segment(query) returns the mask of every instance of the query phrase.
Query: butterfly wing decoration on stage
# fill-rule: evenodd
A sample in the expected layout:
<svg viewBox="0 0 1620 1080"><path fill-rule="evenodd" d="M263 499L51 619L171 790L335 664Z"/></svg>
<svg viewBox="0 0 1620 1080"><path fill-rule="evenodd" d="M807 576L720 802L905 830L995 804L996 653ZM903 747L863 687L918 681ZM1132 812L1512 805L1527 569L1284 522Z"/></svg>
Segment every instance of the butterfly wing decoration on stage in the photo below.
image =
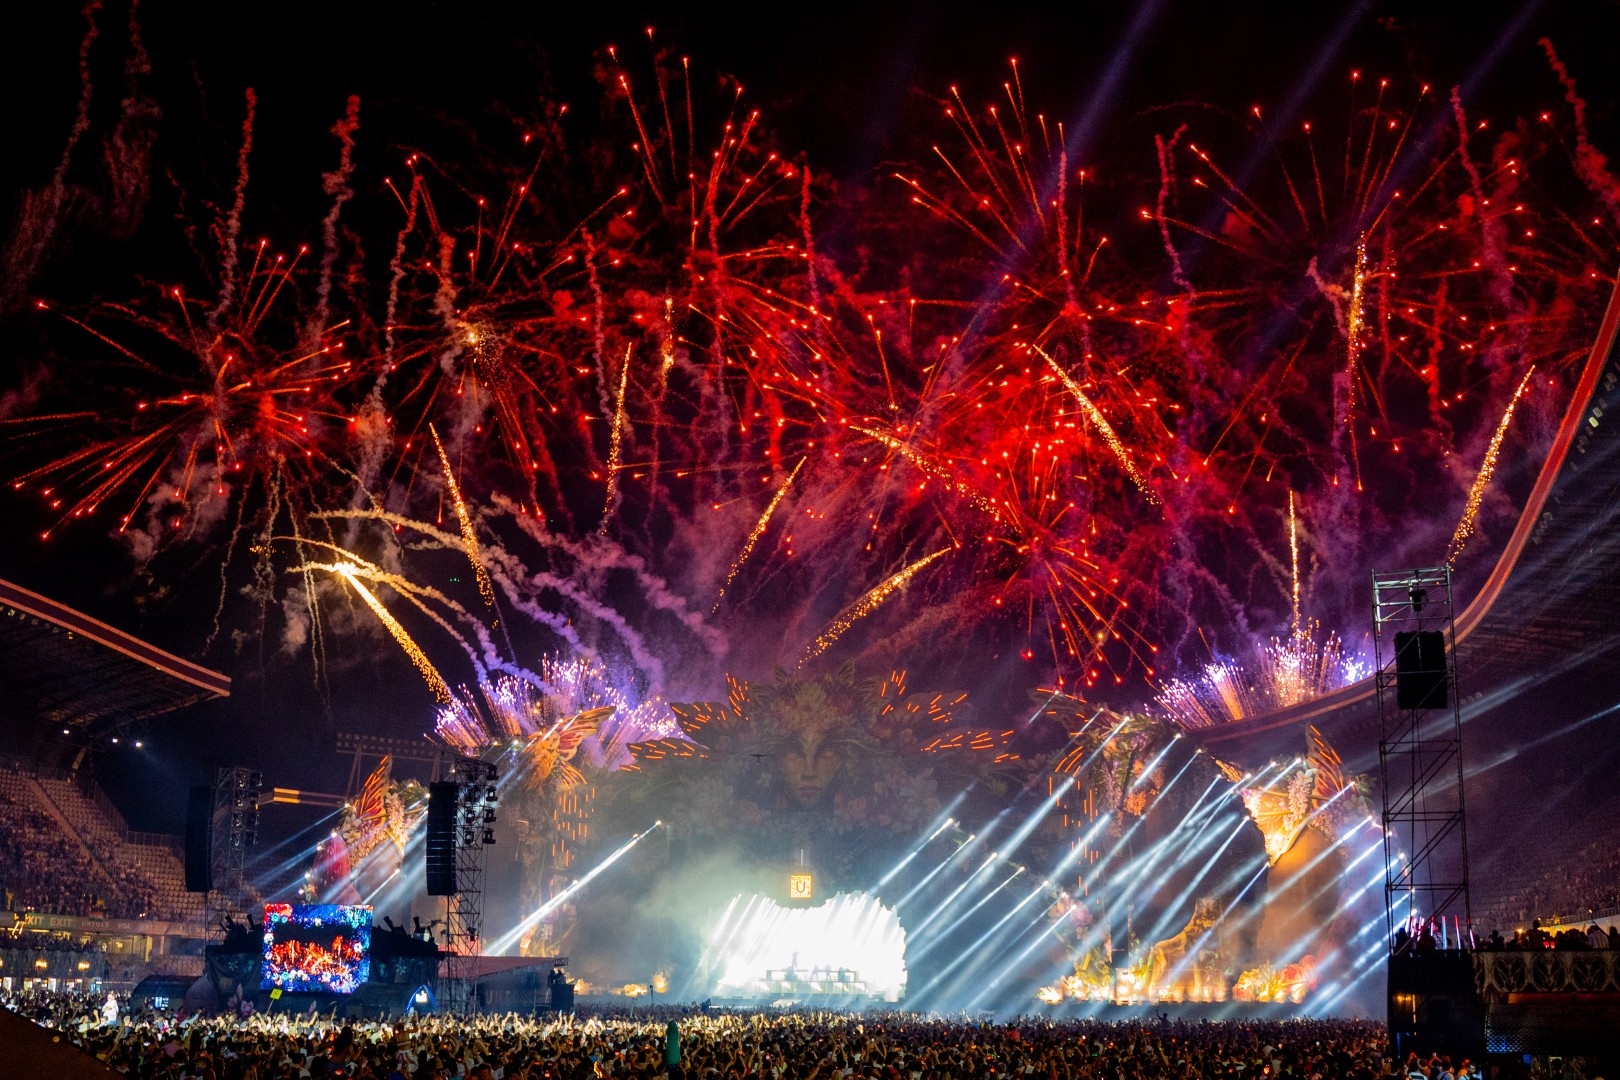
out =
<svg viewBox="0 0 1620 1080"><path fill-rule="evenodd" d="M554 781L559 790L571 788L585 782L584 776L572 762L582 744L596 733L616 710L611 705L583 710L557 722L544 730L522 739L518 748L520 785L532 789L543 788Z"/></svg>
<svg viewBox="0 0 1620 1080"><path fill-rule="evenodd" d="M388 813L386 799L391 787L392 756L386 754L377 766L366 778L359 793L351 803L346 814L342 833L347 844L352 861L357 863L372 853L388 836Z"/></svg>

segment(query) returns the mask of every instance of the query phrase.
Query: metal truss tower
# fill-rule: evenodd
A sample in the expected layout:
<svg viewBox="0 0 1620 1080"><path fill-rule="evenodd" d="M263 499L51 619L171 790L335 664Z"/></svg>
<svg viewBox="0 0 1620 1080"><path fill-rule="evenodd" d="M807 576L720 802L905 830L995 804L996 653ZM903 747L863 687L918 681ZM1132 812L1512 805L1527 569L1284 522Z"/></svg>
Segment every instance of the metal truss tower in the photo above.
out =
<svg viewBox="0 0 1620 1080"><path fill-rule="evenodd" d="M213 790L213 826L211 830L211 858L213 890L208 897L210 915L248 916L250 924L254 921L250 909L253 897L246 874L247 849L256 843L263 778L261 771L244 767L224 767L217 770Z"/></svg>
<svg viewBox="0 0 1620 1080"><path fill-rule="evenodd" d="M448 777L458 785L454 842L456 865L456 893L446 898L445 947L449 954L445 967L446 980L439 998L442 1007L451 1012L468 1013L472 1007L471 986L474 966L471 959L479 954L483 941L482 888L485 864L485 848L495 842L493 828L497 820L498 793L496 765L466 757L452 762Z"/></svg>
<svg viewBox="0 0 1620 1080"><path fill-rule="evenodd" d="M1373 573L1376 682L1380 730L1379 756L1383 801L1386 909L1389 946L1394 950L1398 928L1414 929L1433 920L1435 941L1466 949L1471 926L1463 780L1462 737L1455 651L1455 625L1450 567Z"/></svg>

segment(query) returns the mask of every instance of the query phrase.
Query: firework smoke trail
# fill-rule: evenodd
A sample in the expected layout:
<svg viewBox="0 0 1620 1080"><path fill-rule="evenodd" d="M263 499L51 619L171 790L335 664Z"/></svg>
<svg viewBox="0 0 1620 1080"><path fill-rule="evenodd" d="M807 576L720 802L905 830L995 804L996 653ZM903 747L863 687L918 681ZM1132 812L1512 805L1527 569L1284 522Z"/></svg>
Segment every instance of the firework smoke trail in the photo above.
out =
<svg viewBox="0 0 1620 1080"><path fill-rule="evenodd" d="M90 0L82 10L81 14L86 23L86 32L80 43L79 56L80 97L72 126L61 158L53 175L51 185L52 189L59 192L64 188L66 174L75 148L90 126L90 111L93 89L90 70L90 55L99 35L99 30L96 19L102 8L101 0Z"/></svg>
<svg viewBox="0 0 1620 1080"><path fill-rule="evenodd" d="M858 620L870 614L891 596L905 587L914 576L928 565L955 549L944 548L922 558L898 571L867 592L844 613L837 618L812 641L799 665L801 667L827 650Z"/></svg>
<svg viewBox="0 0 1620 1080"><path fill-rule="evenodd" d="M349 182L352 173L355 136L359 126L360 97L351 94L347 99L345 116L331 129L341 142L338 168L322 176L323 191L334 200L322 224L324 248L316 293L316 306L308 328L308 340L317 341L325 332L330 313L332 275L339 253L337 224L344 205L353 195Z"/></svg>
<svg viewBox="0 0 1620 1080"><path fill-rule="evenodd" d="M599 575L616 570L629 571L642 591L642 598L651 609L667 613L675 618L716 657L724 655L728 648L724 634L706 624L701 613L691 608L686 599L671 589L668 583L650 570L645 558L599 540L579 543L548 531L545 524L502 495L493 498L494 505L514 520L523 533L543 548L560 551L576 561L590 574ZM513 565L521 568L521 563L514 558Z"/></svg>
<svg viewBox="0 0 1620 1080"><path fill-rule="evenodd" d="M1576 139L1575 164L1579 174L1591 191L1601 199L1609 213L1612 222L1620 223L1620 187L1609 170L1606 156L1591 145L1586 122L1586 102L1578 94L1575 81L1562 62L1549 38L1539 40L1553 69L1565 91L1565 97L1574 112Z"/></svg>
<svg viewBox="0 0 1620 1080"><path fill-rule="evenodd" d="M277 537L297 544L328 550L339 556L357 578L391 586L398 594L456 642L480 677L485 677L487 669L510 670L511 666L505 663L486 626L462 605L436 588L414 583L400 574L391 572L334 543L309 537L302 537L295 533L293 537ZM315 572L338 573L337 564L306 562L289 571L309 576ZM440 605L469 630L477 646L444 615L434 608L433 604ZM456 540L446 534L439 542L444 550L460 550ZM310 517L333 519L342 515L332 512L320 512ZM515 674L527 674L516 669Z"/></svg>
<svg viewBox="0 0 1620 1080"><path fill-rule="evenodd" d="M745 540L743 547L734 561L711 609L711 614L717 613L728 590L752 552L758 540L764 533L771 518L788 491L807 459L801 458L771 499Z"/></svg>
<svg viewBox="0 0 1620 1080"><path fill-rule="evenodd" d="M1164 250L1171 263L1173 279L1190 298L1197 299L1197 293L1191 281L1186 275L1179 252L1173 241L1165 213L1167 203L1173 184L1174 175L1170 166L1170 160L1176 144L1188 128L1184 123L1178 127L1168 141L1156 135L1155 144L1160 174L1160 183L1157 198L1155 218L1157 222Z"/></svg>
<svg viewBox="0 0 1620 1080"><path fill-rule="evenodd" d="M377 379L374 392L379 399L389 374L393 372L396 341L396 321L400 297L400 289L405 273L406 240L415 230L422 187L420 178L413 173L408 199L400 199L405 209L405 218L396 237L394 253L389 266L389 287L383 327L385 344L382 367ZM385 180L385 184L399 197L398 192L390 180Z"/></svg>
<svg viewBox="0 0 1620 1080"><path fill-rule="evenodd" d="M599 535L606 535L615 510L619 507L621 499L619 476L622 459L622 446L625 423L625 409L631 360L634 346L626 347L612 418L609 453L606 468L606 499L602 517L598 530Z"/></svg>
<svg viewBox="0 0 1620 1080"><path fill-rule="evenodd" d="M453 697L447 684L425 653L393 615L387 611L380 601L359 579L356 565L341 562L332 567L360 596L410 659L440 704L447 706L452 703Z"/></svg>
<svg viewBox="0 0 1620 1080"><path fill-rule="evenodd" d="M1131 459L1113 427L1097 407L1068 373L1048 354L1038 346L1031 344L1030 348L1043 358L1065 387L1076 400L1102 435L1105 442L1128 476L1149 502L1155 505L1161 505L1161 500Z"/></svg>
<svg viewBox="0 0 1620 1080"><path fill-rule="evenodd" d="M446 453L435 428L429 424L430 432L443 469L443 473L459 524L463 550L474 572L480 594L488 608L494 609L495 604L494 591L479 552L479 546L473 522L458 485Z"/></svg>
<svg viewBox="0 0 1620 1080"><path fill-rule="evenodd" d="M239 266L239 237L249 175L248 164L252 150L256 97L254 90L250 87L245 90L245 112L242 128L242 140L237 159L237 176L231 208L226 217L222 247L222 261L221 284L218 303L208 316L208 324L211 330L217 332L220 320L236 298L236 278Z"/></svg>
<svg viewBox="0 0 1620 1080"><path fill-rule="evenodd" d="M1467 498L1464 510L1448 546L1445 562L1446 566L1454 566L1474 528L1485 490L1493 476L1501 447L1518 402L1528 387L1535 369L1533 365L1526 372L1510 400L1489 444Z"/></svg>
<svg viewBox="0 0 1620 1080"><path fill-rule="evenodd" d="M46 261L57 232L68 222L72 204L66 178L76 148L89 129L93 88L90 57L100 33L97 18L102 9L102 0L89 0L80 11L85 27L78 53L79 97L71 126L60 157L48 185L42 190L24 191L16 228L4 253L4 282L0 289L0 309L9 312L23 300L27 286Z"/></svg>
<svg viewBox="0 0 1620 1080"><path fill-rule="evenodd" d="M585 546L548 534L534 518L498 500L524 531L544 546L567 552L580 564L568 570L534 570L517 556L497 546L481 547L481 559L511 608L553 631L575 655L601 662L598 652L582 638L575 625L582 614L612 630L627 650L634 665L647 676L650 696L663 693L664 663L642 635L623 615L596 596L597 584L604 570L628 568L649 588L643 597L651 608L670 611L718 656L724 653L724 639L703 625L699 616L686 610L684 601L648 573L640 560L606 549L598 556ZM384 580L459 640L476 666L507 671L526 679L535 677L504 658L488 636L487 629L445 595L374 568L378 580ZM418 533L446 550L461 550L460 539L429 524L381 509L322 511L310 516L325 519L369 520ZM454 610L478 636L485 655L481 659L443 619L416 598L421 593ZM574 615L541 607L538 597L554 591L578 609ZM334 545L325 545L359 563L364 561Z"/></svg>

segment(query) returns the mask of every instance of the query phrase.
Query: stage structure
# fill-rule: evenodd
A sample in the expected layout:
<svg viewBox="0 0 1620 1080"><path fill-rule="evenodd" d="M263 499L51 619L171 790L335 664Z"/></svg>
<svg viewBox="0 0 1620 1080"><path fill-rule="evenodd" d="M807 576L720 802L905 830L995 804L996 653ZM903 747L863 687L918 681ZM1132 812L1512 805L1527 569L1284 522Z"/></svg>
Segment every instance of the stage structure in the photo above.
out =
<svg viewBox="0 0 1620 1080"><path fill-rule="evenodd" d="M1441 1051L1474 1056L1484 1050L1484 1012L1469 957L1473 947L1469 893L1461 729L1451 571L1445 567L1373 573L1376 688L1380 729L1379 756L1383 794L1386 924L1389 957L1387 1002L1390 1039L1396 1053Z"/></svg>
<svg viewBox="0 0 1620 1080"><path fill-rule="evenodd" d="M448 1012L468 1012L471 1006L469 990L474 972L470 965L480 950L483 931L483 884L486 847L495 843L494 829L499 799L497 766L475 758L457 758L450 766L448 778L457 785L456 815L453 836L455 860L456 890L446 898L445 981L440 997L441 1006Z"/></svg>
<svg viewBox="0 0 1620 1080"><path fill-rule="evenodd" d="M257 770L238 766L218 768L213 787L213 828L211 832L211 859L214 890L209 893L210 904L217 906L210 916L245 914L254 905L246 874L247 849L256 844L263 775Z"/></svg>
<svg viewBox="0 0 1620 1080"><path fill-rule="evenodd" d="M1460 709L1454 648L1453 600L1449 567L1373 573L1376 673L1380 727L1379 755L1384 804L1386 891L1389 939L1394 949L1399 929L1414 935L1430 927L1441 943L1461 947L1470 928Z"/></svg>

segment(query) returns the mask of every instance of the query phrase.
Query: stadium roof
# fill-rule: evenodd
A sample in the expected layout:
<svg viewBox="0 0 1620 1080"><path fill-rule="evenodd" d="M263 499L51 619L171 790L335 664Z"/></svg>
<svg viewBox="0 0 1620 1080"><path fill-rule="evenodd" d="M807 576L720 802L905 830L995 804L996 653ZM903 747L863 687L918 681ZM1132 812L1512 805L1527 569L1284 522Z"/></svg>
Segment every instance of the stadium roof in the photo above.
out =
<svg viewBox="0 0 1620 1080"><path fill-rule="evenodd" d="M0 709L8 719L6 734L13 739L47 727L66 729L72 736L94 739L131 724L204 700L229 696L232 681L227 676L180 658L64 605L11 582L0 580Z"/></svg>
<svg viewBox="0 0 1620 1080"><path fill-rule="evenodd" d="M1455 618L1455 646L1465 711L1473 701L1488 706L1499 692L1527 682L1540 682L1602 658L1615 659L1620 637L1620 379L1620 288L1617 284L1566 413L1514 531L1480 592ZM1220 744L1224 754L1243 748L1262 754L1296 744L1307 722L1332 734L1356 736L1376 731L1377 715L1373 680L1370 676L1320 698L1268 714L1194 732L1201 743Z"/></svg>

